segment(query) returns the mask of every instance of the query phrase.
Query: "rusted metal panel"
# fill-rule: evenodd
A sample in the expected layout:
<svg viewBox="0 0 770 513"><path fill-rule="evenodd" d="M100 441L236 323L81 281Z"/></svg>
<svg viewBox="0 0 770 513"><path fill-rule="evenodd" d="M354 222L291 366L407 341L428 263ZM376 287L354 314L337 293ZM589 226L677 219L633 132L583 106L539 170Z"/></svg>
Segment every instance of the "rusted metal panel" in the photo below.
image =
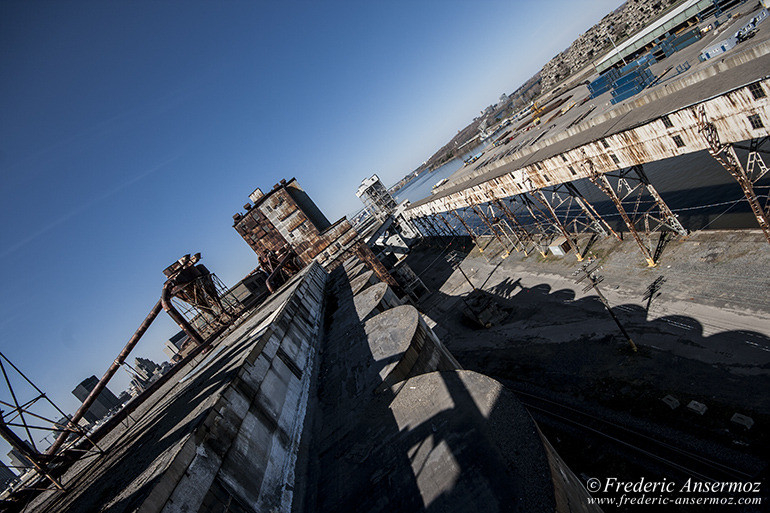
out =
<svg viewBox="0 0 770 513"><path fill-rule="evenodd" d="M299 188L294 179L288 182L282 181L267 194L260 196L254 205L247 205L247 213L234 215L234 228L257 254L262 268L270 273L289 250L293 251L302 265L306 265L321 254L319 261L333 261L358 235L349 222L344 218L321 232L310 217L313 213L305 212L289 191L289 187ZM311 210L315 205L310 205Z"/></svg>
<svg viewBox="0 0 770 513"><path fill-rule="evenodd" d="M718 132L723 143L733 143L770 135L770 80L764 79L750 85L762 88L766 96L755 99L748 86L740 88L669 113L644 124L583 145L456 192L409 208L405 213L412 218L466 207L508 197L554 185L633 166L708 149L708 144L699 132L697 111L702 105L708 118ZM487 166L486 173L511 162L521 156L515 153ZM757 114L765 126L755 130L748 118ZM670 127L662 120L667 116Z"/></svg>

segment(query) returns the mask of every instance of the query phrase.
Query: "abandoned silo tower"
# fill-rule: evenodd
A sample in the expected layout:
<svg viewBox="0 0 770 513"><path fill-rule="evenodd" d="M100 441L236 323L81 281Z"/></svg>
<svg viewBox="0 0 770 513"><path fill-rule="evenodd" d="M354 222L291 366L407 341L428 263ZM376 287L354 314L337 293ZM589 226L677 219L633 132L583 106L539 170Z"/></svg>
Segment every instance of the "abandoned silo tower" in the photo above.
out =
<svg viewBox="0 0 770 513"><path fill-rule="evenodd" d="M260 266L267 273L283 272L287 277L293 275L316 258L324 267L336 266L359 235L345 217L331 223L294 178L276 184L271 191L264 193L259 188L249 195L250 202L244 205L245 213L238 213L233 216L233 227L257 255Z"/></svg>
<svg viewBox="0 0 770 513"><path fill-rule="evenodd" d="M367 211L372 215L379 218L389 215L397 206L396 202L380 180L377 174L374 174L370 177L363 180L356 193L357 197L359 197L364 204Z"/></svg>

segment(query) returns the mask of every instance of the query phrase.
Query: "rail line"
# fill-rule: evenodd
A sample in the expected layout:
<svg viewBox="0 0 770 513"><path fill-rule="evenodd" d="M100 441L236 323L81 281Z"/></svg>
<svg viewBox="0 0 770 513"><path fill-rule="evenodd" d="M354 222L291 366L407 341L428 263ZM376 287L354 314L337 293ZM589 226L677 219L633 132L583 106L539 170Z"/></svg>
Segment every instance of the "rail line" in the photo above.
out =
<svg viewBox="0 0 770 513"><path fill-rule="evenodd" d="M666 465L696 479L708 481L745 480L754 477L751 474L686 450L629 428L562 404L547 399L514 389L521 402L530 410L562 421L605 438L641 454L655 461Z"/></svg>

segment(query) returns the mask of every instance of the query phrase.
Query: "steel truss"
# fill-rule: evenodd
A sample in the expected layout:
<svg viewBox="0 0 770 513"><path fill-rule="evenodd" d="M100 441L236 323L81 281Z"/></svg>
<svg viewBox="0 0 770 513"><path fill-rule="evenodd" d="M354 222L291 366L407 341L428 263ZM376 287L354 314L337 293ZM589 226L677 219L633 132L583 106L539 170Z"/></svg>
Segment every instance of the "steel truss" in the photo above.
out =
<svg viewBox="0 0 770 513"><path fill-rule="evenodd" d="M425 223L429 226L431 231L433 232L435 236L440 237L445 236L445 234L429 216L426 216L422 219L424 219Z"/></svg>
<svg viewBox="0 0 770 513"><path fill-rule="evenodd" d="M583 196L571 182L535 190L534 197L549 210L555 225L568 242L575 253L578 260L582 261L589 246L580 251L576 236L582 233L591 232L607 238L611 235L619 239L620 237ZM563 220L560 220L558 213L561 208ZM550 193L550 202L546 193Z"/></svg>
<svg viewBox="0 0 770 513"><path fill-rule="evenodd" d="M31 432L35 431L57 436L62 434L75 435L75 439L85 438L91 445L91 449L70 449L85 453L104 453L97 444L89 438L85 429L80 425L68 423L69 417L59 407L0 351L0 372L2 372L8 395L0 399L0 404L9 411L0 410L0 434L30 464L24 467L16 467L22 469L33 469L60 490L65 489L60 480L52 475L50 465L53 459L50 455L41 453ZM45 409L52 409L66 421L62 424L43 414ZM26 391L27 396L33 390L31 399L20 402L18 392ZM12 376L16 376L17 386L14 390ZM26 435L26 439L18 435L19 429ZM43 422L47 425L38 425Z"/></svg>
<svg viewBox="0 0 770 513"><path fill-rule="evenodd" d="M493 236L497 239L501 246L505 251L501 258L505 258L511 253L506 244L503 240L500 233L498 233L499 229L496 225L494 216L487 216L484 212L484 208L472 204L471 208L487 227Z"/></svg>
<svg viewBox="0 0 770 513"><path fill-rule="evenodd" d="M210 335L220 328L232 322L242 310L243 306L233 295L229 294L225 286L215 274L211 272L210 277L211 281L207 282L208 276L197 278L191 290L191 295L188 301L175 297L171 298L174 305L194 328L204 337Z"/></svg>
<svg viewBox="0 0 770 513"><path fill-rule="evenodd" d="M436 217L441 220L453 237L454 236L459 236L459 234L444 216L441 215L441 213L435 213Z"/></svg>
<svg viewBox="0 0 770 513"><path fill-rule="evenodd" d="M561 232L554 224L550 215L543 212L527 194L522 194L514 197L511 201L515 204L519 206L519 210L523 207L531 217L535 231L534 235L536 240L536 248L543 257L547 257L548 246L553 239L559 236Z"/></svg>
<svg viewBox="0 0 770 513"><path fill-rule="evenodd" d="M481 252L484 252L480 245L478 240L478 236L472 229L465 220L462 215L458 214L457 210L449 210L461 224L465 229L468 234L471 238L474 244L478 247Z"/></svg>
<svg viewBox="0 0 770 513"><path fill-rule="evenodd" d="M515 238L515 242L512 240L514 249L518 252L524 252L526 257L532 249L531 246L538 250L539 248L531 233L527 231L516 217L511 209L502 200L495 200L494 204L503 215L505 219L500 218L500 226L507 228L507 235L510 234ZM490 211L492 209L490 204Z"/></svg>
<svg viewBox="0 0 770 513"><path fill-rule="evenodd" d="M743 168L732 144L721 144L716 127L708 119L704 107L700 106L696 111L699 129L709 145L708 151L736 180L742 189L754 215L769 244L770 242L770 199L766 198L764 206L756 195L754 184L769 171L760 154L760 147L769 139L766 137L750 140L749 152L746 169Z"/></svg>
<svg viewBox="0 0 770 513"><path fill-rule="evenodd" d="M509 222L501 225L508 228L508 232L516 238L517 244L513 247L518 250L524 251L525 255L532 249L537 250L543 257L547 255L548 244L557 235L549 218L526 194L508 198L508 204L502 200L496 200L492 202ZM520 219L528 217L532 220L525 225ZM489 211L494 212L491 206Z"/></svg>
<svg viewBox="0 0 770 513"><path fill-rule="evenodd" d="M424 220L424 217L415 217L411 219L415 225L420 233L424 237L430 237L431 235Z"/></svg>
<svg viewBox="0 0 770 513"><path fill-rule="evenodd" d="M652 233L666 228L682 236L687 236L688 232L682 225L647 178L642 165L638 165L613 173L599 173L594 171L592 163L588 159L588 163L591 173L589 180L608 196L614 204L622 218L627 228L636 241L649 266L653 267L657 265L657 252L654 248L652 240ZM638 225L643 225L644 231L640 236ZM645 192L650 198L645 199ZM614 179L614 185L610 178Z"/></svg>

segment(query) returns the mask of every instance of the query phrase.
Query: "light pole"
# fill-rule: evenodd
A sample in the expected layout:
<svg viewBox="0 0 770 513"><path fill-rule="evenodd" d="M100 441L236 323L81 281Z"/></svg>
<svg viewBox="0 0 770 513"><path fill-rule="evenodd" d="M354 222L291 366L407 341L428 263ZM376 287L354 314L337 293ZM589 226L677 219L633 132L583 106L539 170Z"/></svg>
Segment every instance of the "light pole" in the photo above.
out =
<svg viewBox="0 0 770 513"><path fill-rule="evenodd" d="M619 56L619 53L617 47L614 42L614 40L610 34L610 30L615 27L613 26L615 25L610 25L606 30L606 35L609 40L613 46L613 47L618 54ZM625 67L627 64L625 60L621 55L621 59Z"/></svg>

